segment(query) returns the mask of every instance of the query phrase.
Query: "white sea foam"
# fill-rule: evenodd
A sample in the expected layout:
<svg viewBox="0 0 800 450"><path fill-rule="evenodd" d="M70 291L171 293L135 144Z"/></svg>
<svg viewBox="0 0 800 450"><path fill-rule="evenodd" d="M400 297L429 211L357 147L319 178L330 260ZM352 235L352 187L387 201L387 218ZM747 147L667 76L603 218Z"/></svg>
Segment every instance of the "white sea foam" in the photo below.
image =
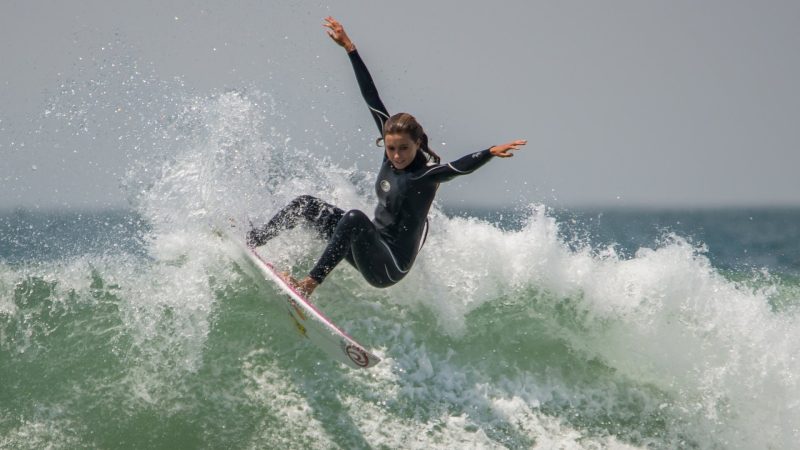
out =
<svg viewBox="0 0 800 450"><path fill-rule="evenodd" d="M16 306L13 301L13 294L17 280L17 275L14 270L4 263L0 263L0 292L3 292L0 296L0 314L13 315L16 310Z"/></svg>
<svg viewBox="0 0 800 450"><path fill-rule="evenodd" d="M29 449L66 449L80 447L82 442L77 435L76 424L65 420L54 420L50 418L44 418L40 420L24 420L19 426L0 436L0 448Z"/></svg>

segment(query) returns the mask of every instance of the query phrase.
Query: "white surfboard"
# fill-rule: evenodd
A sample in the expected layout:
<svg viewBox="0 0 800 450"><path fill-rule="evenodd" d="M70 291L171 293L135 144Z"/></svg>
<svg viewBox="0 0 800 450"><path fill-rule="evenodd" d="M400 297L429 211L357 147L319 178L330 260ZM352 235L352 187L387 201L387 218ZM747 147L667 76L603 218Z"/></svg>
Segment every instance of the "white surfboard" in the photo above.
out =
<svg viewBox="0 0 800 450"><path fill-rule="evenodd" d="M244 242L244 238L239 236L241 232L235 227L218 227L222 235L237 245L246 255L249 261L266 280L270 281L285 294L286 302L289 318L299 333L319 348L330 357L352 368L367 368L375 365L381 360L337 326L293 287L284 281L274 266L254 248L247 246Z"/></svg>

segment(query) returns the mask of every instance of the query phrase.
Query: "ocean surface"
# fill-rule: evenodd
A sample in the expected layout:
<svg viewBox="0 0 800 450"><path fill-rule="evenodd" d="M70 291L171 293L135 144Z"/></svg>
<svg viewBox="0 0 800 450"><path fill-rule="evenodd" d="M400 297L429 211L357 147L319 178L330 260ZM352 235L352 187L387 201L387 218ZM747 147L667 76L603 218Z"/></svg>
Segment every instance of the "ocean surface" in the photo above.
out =
<svg viewBox="0 0 800 450"><path fill-rule="evenodd" d="M798 210L554 211L540 205L517 210L434 211L430 237L412 273L400 284L384 291L370 287L351 267L340 266L314 296L317 306L385 359L373 370L357 371L332 362L292 329L277 293L267 283L251 275L242 256L201 227L162 229L141 211L47 212L15 210L0 215L0 448L797 448L800 441L800 338L800 238ZM294 230L266 247L279 263L302 273L323 247L308 231Z"/></svg>
<svg viewBox="0 0 800 450"><path fill-rule="evenodd" d="M205 96L168 97L158 121L141 112L149 131L129 131L119 145L139 150L120 183L131 201L125 210L93 211L17 209L0 212L0 448L217 449L503 448L522 449L800 449L800 209L629 210L565 210L524 203L510 209L455 210L436 204L430 214L430 235L411 273L392 289L373 289L346 263L337 268L313 296L316 306L384 359L375 369L357 371L333 362L302 339L289 322L281 298L268 284L249 273L243 257L209 231L209 224L229 218L260 223L298 194L316 195L344 207L373 211L375 172L325 161L290 143L294 133L267 97L233 91ZM325 245L305 229L282 234L262 249L276 264L301 275L311 267ZM79 93L57 97L48 120L77 122L99 97Z"/></svg>

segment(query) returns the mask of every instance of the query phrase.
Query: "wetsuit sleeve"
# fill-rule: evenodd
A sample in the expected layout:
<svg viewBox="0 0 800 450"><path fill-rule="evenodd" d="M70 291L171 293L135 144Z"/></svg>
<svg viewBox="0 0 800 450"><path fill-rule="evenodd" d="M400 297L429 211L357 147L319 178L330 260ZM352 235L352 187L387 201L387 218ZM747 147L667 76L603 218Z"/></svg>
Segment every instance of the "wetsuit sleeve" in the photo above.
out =
<svg viewBox="0 0 800 450"><path fill-rule="evenodd" d="M493 157L488 149L470 154L446 164L441 164L426 170L420 177L416 177L415 179L427 178L431 181L439 183L448 181L458 176L468 174L473 172L488 162Z"/></svg>
<svg viewBox="0 0 800 450"><path fill-rule="evenodd" d="M377 89L369 72L365 64L356 50L348 53L351 62L363 97L365 100L375 121L381 135L383 134L383 124L390 117L379 96Z"/></svg>

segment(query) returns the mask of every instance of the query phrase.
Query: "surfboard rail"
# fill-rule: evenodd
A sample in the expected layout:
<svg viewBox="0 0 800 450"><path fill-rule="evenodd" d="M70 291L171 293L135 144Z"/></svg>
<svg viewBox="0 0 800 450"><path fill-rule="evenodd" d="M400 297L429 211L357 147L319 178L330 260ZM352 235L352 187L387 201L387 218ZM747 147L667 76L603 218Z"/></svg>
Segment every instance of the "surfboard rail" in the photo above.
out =
<svg viewBox="0 0 800 450"><path fill-rule="evenodd" d="M377 364L381 359L373 353L368 350L326 316L323 312L283 279L276 267L254 248L247 245L233 234L231 230L222 229L221 233L229 240L235 243L245 254L252 265L269 281L285 295L288 312L293 324L301 334L332 358L352 368L368 368ZM238 230L235 226L230 226L234 230Z"/></svg>

